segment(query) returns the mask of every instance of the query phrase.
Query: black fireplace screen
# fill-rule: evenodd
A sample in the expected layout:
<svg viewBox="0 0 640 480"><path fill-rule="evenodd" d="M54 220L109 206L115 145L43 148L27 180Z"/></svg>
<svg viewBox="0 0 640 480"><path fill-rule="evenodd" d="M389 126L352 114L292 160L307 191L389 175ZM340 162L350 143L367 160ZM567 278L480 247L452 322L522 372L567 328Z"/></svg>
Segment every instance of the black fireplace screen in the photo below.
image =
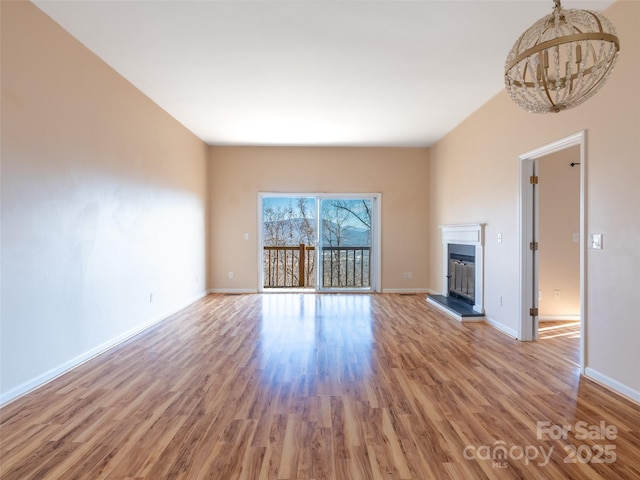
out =
<svg viewBox="0 0 640 480"><path fill-rule="evenodd" d="M475 301L475 258L472 256L450 253L449 258L448 281L449 279L449 295L466 301L473 305Z"/></svg>

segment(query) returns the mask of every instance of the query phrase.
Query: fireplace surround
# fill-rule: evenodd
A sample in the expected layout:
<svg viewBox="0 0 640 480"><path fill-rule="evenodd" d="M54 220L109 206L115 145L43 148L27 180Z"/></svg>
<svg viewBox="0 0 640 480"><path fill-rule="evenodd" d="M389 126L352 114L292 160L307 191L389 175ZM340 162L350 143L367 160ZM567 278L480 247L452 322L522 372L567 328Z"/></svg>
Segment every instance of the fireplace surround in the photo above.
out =
<svg viewBox="0 0 640 480"><path fill-rule="evenodd" d="M483 270L484 224L467 224L463 225L450 225L441 227L443 248L442 275L442 295L436 295L427 297L430 303L451 313L461 321L476 321L484 317L483 294Z"/></svg>

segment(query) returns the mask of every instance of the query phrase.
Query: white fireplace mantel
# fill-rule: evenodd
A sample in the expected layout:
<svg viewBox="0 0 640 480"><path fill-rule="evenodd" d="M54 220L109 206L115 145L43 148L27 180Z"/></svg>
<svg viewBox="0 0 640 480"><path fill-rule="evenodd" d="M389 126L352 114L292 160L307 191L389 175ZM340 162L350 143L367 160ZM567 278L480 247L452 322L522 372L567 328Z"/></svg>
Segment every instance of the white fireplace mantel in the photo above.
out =
<svg viewBox="0 0 640 480"><path fill-rule="evenodd" d="M483 257L484 235L484 224L465 224L461 225L451 225L441 226L443 247L443 290L442 295L446 296L448 293L448 286L447 277L449 268L447 254L449 244L456 244L471 245L475 246L475 296L473 310L479 313L484 313L483 302Z"/></svg>

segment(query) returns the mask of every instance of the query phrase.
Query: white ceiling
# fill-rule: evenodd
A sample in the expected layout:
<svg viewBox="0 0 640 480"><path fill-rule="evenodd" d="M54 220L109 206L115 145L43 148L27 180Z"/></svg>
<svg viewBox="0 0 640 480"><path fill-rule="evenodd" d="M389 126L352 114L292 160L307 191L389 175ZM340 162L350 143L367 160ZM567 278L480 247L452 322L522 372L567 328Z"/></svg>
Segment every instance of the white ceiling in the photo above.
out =
<svg viewBox="0 0 640 480"><path fill-rule="evenodd" d="M341 1L322 0L256 1L165 1L155 0L72 1L34 0L36 5L181 123L209 145L430 146L502 89L505 57L522 31L553 9L553 0ZM566 1L563 7L603 10L613 1Z"/></svg>

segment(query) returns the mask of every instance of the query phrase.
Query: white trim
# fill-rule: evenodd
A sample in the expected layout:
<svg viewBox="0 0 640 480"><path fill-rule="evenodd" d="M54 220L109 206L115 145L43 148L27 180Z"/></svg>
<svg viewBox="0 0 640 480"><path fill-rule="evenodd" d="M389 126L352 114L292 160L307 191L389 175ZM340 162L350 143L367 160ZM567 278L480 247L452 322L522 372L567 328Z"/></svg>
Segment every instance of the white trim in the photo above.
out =
<svg viewBox="0 0 640 480"><path fill-rule="evenodd" d="M441 226L443 243L463 244L470 245L483 245L483 224L463 224L459 225L447 225Z"/></svg>
<svg viewBox="0 0 640 480"><path fill-rule="evenodd" d="M581 318L580 314L574 314L572 315L546 315L538 317L539 322L552 321L568 321L579 322Z"/></svg>
<svg viewBox="0 0 640 480"><path fill-rule="evenodd" d="M586 129L528 152L519 156L520 181L519 188L519 207L518 226L520 247L519 252L519 312L520 318L517 338L524 341L536 340L539 318L529 316L529 306L537 307L537 280L533 280L538 273L538 266L532 260L529 248L529 243L537 232L537 218L533 216L535 202L529 182L529 176L534 174L534 162L539 158L566 148L578 145L580 150L580 305L581 326L580 331L580 370L584 375L588 354L586 347L586 326L588 321L587 302L587 284L586 273L587 269L586 240L586 209L587 135Z"/></svg>
<svg viewBox="0 0 640 480"><path fill-rule="evenodd" d="M207 295L206 291L200 293L178 308L170 312L153 318L85 352L64 363L17 386L0 395L0 408L24 395L45 385L53 380L126 341L159 323L203 298Z"/></svg>
<svg viewBox="0 0 640 480"><path fill-rule="evenodd" d="M536 159L551 154L569 147L577 145L584 141L586 134L586 130L583 130L538 148L532 150L519 156L520 159Z"/></svg>
<svg viewBox="0 0 640 480"><path fill-rule="evenodd" d="M258 191L257 200L257 229L256 227L257 235L257 245L255 246L257 255L256 261L257 269L257 293L263 293L264 289L264 264L263 241L263 198L269 194Z"/></svg>
<svg viewBox="0 0 640 480"><path fill-rule="evenodd" d="M532 257L529 253L529 241L534 237L533 220L530 220L530 213L533 209L534 199L529 184L529 179L534 173L534 163L532 159L520 157L519 168L520 180L518 228L519 236L519 280L520 286L519 305L518 309L520 320L518 326L517 338L523 341L532 341L534 337L534 319L529 314L529 308L535 306L531 302L537 302L537 296L533 296L533 274L534 268Z"/></svg>
<svg viewBox="0 0 640 480"><path fill-rule="evenodd" d="M505 334L515 339L517 339L518 332L511 328L507 327L503 324L489 317L485 317L487 324L504 334Z"/></svg>
<svg viewBox="0 0 640 480"><path fill-rule="evenodd" d="M588 367L585 370L585 376L622 395L627 397L635 402L640 403L640 391L634 389L592 368Z"/></svg>
<svg viewBox="0 0 640 480"><path fill-rule="evenodd" d="M448 283L446 280L449 268L448 249L448 245L453 244L457 244L470 245L475 247L475 276L474 301L473 310L479 313L484 313L483 299L484 297L483 292L484 270L483 264L484 224L465 224L461 225L450 225L440 226L442 233L443 252L442 261L442 270L443 286L442 295L448 296Z"/></svg>
<svg viewBox="0 0 640 480"><path fill-rule="evenodd" d="M382 193L374 193L372 196L375 206L374 211L375 219L373 227L372 238L375 242L372 241L372 245L374 249L374 256L375 258L373 280L371 287L373 293L379 293L382 289Z"/></svg>

